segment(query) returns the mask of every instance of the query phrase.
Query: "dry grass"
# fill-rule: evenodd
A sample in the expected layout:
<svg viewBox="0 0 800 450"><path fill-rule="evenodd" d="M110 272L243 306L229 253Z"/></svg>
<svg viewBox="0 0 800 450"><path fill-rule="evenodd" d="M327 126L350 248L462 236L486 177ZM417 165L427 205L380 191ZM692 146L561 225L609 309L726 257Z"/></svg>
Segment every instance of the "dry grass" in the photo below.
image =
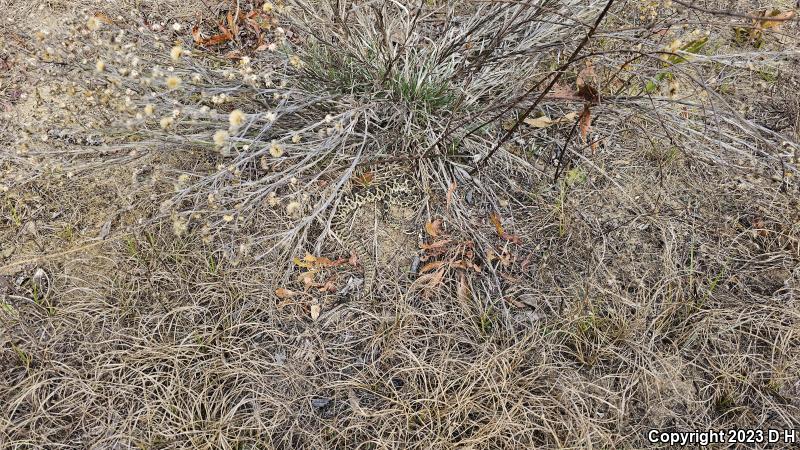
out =
<svg viewBox="0 0 800 450"><path fill-rule="evenodd" d="M16 22L0 35L0 99L4 122L0 174L0 448L644 448L648 429L800 428L800 206L798 202L798 119L796 25L792 22L764 34L762 48L731 41L733 17L660 6L651 22L648 8L637 3L618 3L588 46L604 99L591 107L592 125L585 144L572 122L539 129L525 125L489 159L484 157L532 99L514 100L565 61L603 5L550 1L544 10L506 3L451 6L429 1L421 14L387 1L350 12L299 0L277 23L293 33L279 50L253 55L253 74L273 73L273 85L248 81L244 64L193 48L193 57L170 61L169 51L175 37L191 48L192 5L147 2L121 22L148 72L156 63L182 78L182 89L164 93L165 75L146 88L120 77L120 96L95 105L76 102L67 92L73 80L78 91L101 92L124 65L108 59L113 27L82 35L85 9L51 2L44 9L73 20L80 40L104 39L66 65L41 60L41 49L71 33L69 21L23 22L22 17L42 17L35 7L2 4ZM357 220L360 232L377 250L379 286L367 299L341 291L362 275L348 263L317 269L313 287L303 285L303 255L347 259L327 224L349 177L362 162L388 159L409 163L426 199L407 212L410 237L388 227L369 211ZM582 60L566 69L555 95L546 96L534 112L555 119L583 109L583 100L572 93ZM676 38L692 43L699 23L712 34L701 52L666 68L659 53ZM142 16L164 18L165 32L136 31ZM131 5L99 6L110 18L130 13ZM247 114L242 125L229 130L229 113L236 108ZM158 122L174 109L182 111L166 131ZM222 91L234 96L234 102L212 103ZM216 4L202 24L228 10ZM225 145L214 145L214 133L229 132ZM103 73L94 72L97 57L109 61ZM136 118L150 102L158 114ZM182 34L168 28L176 20L186 24ZM668 23L678 24L668 32L651 34ZM469 56L459 48L491 50ZM270 152L275 142L285 150L279 157ZM502 220L503 236L490 217Z"/></svg>

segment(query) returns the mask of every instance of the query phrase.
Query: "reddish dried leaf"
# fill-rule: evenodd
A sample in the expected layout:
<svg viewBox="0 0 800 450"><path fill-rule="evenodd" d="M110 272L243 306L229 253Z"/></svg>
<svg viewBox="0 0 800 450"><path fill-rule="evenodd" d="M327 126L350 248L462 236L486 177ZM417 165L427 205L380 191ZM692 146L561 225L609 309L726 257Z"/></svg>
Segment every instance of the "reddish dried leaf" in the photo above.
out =
<svg viewBox="0 0 800 450"><path fill-rule="evenodd" d="M212 46L221 44L226 42L232 40L232 36L229 34L219 34L211 37L202 41L200 45L207 46Z"/></svg>
<svg viewBox="0 0 800 450"><path fill-rule="evenodd" d="M579 126L581 138L584 144L588 143L587 142L587 137L591 127L591 115L590 106L587 102L579 119Z"/></svg>
<svg viewBox="0 0 800 450"><path fill-rule="evenodd" d="M425 273L439 268L443 266L444 262L442 261L436 261L425 264L420 270L420 273Z"/></svg>
<svg viewBox="0 0 800 450"><path fill-rule="evenodd" d="M597 77L595 73L593 65L590 60L586 60L585 68L580 71L576 79L577 95L586 100L592 103L595 103L599 101L599 93L597 89Z"/></svg>
<svg viewBox="0 0 800 450"><path fill-rule="evenodd" d="M420 246L421 249L425 250L440 249L444 247L450 243L451 241L447 239L443 240L442 240L434 242L430 244L421 243Z"/></svg>
<svg viewBox="0 0 800 450"><path fill-rule="evenodd" d="M204 41L204 39L203 39L200 31L199 26L195 25L196 26L193 26L191 31L194 42L201 45Z"/></svg>

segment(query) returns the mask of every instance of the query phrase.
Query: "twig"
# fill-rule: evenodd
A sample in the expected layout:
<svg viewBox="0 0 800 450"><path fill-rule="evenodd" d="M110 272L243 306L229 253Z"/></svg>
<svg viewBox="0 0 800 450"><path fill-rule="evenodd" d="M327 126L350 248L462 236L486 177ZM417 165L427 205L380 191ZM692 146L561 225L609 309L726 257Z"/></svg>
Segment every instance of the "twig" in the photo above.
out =
<svg viewBox="0 0 800 450"><path fill-rule="evenodd" d="M564 72L573 62L578 56L580 52L589 41L609 11L615 0L609 0L600 14L592 27L584 38L565 63L555 70L555 75L547 86L527 109L523 114L519 116L514 125L505 134L486 156L476 163L476 166L470 171L470 175L474 175L488 159L492 157L501 146L510 139L524 121L550 91L560 79ZM527 91L523 98L534 92L540 83L536 83L538 84Z"/></svg>

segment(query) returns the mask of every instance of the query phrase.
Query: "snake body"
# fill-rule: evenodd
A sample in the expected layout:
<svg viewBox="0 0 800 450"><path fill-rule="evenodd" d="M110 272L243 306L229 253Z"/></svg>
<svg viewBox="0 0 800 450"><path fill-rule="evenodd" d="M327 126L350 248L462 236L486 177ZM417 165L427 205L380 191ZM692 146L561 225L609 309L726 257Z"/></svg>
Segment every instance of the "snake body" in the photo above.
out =
<svg viewBox="0 0 800 450"><path fill-rule="evenodd" d="M345 194L340 201L331 220L331 227L346 248L354 252L364 272L364 280L360 295L365 296L372 292L376 276L375 261L364 240L352 232L350 225L351 220L363 206L373 204L385 211L387 206L407 207L417 202L419 198L418 191L411 180L405 174L404 168L394 165L382 165L372 167L358 172L354 177L357 183L351 182Z"/></svg>

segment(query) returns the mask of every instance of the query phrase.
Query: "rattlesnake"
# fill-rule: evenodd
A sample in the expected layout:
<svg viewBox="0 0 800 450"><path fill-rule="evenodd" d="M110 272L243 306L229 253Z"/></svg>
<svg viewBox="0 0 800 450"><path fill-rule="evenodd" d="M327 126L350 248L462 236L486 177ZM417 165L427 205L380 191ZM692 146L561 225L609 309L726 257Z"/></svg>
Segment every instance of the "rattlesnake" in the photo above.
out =
<svg viewBox="0 0 800 450"><path fill-rule="evenodd" d="M385 214L388 206L403 208L410 207L419 202L421 197L419 191L410 178L406 169L396 164L374 165L358 171L352 178L331 220L331 227L346 248L354 252L364 272L364 279L361 295L366 296L371 292L374 284L376 272L375 262L367 248L366 243L351 231L350 222L354 215L364 206L373 203ZM391 218L387 214L382 215L388 224Z"/></svg>

